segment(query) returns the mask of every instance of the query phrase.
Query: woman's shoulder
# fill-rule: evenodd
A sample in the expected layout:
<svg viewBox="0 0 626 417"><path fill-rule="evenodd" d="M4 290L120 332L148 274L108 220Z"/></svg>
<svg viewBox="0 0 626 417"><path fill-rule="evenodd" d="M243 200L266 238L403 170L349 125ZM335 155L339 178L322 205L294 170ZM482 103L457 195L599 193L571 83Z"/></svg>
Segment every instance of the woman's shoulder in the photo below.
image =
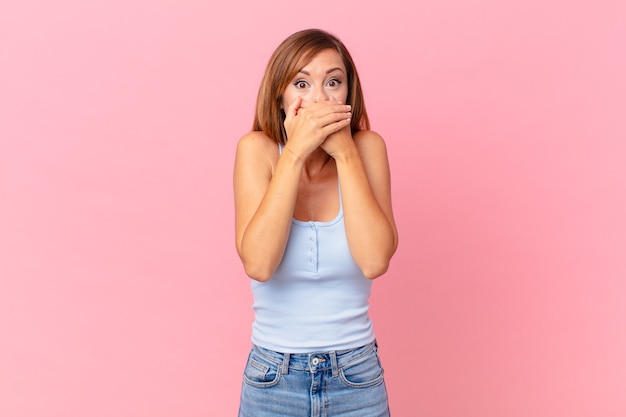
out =
<svg viewBox="0 0 626 417"><path fill-rule="evenodd" d="M242 136L239 140L238 145L241 146L251 147L266 148L273 147L275 150L277 147L277 142L271 138L261 131L250 131Z"/></svg>
<svg viewBox="0 0 626 417"><path fill-rule="evenodd" d="M250 131L240 138L237 145L237 152L251 152L260 155L268 154L267 155L277 154L278 146L277 142L261 131Z"/></svg>
<svg viewBox="0 0 626 417"><path fill-rule="evenodd" d="M383 148L386 148L385 142L382 136L376 132L372 130L361 130L354 133L353 137L358 149L362 150L369 150L367 149L375 150Z"/></svg>
<svg viewBox="0 0 626 417"><path fill-rule="evenodd" d="M268 169L272 173L279 157L278 145L276 141L260 131L251 131L242 136L238 141L236 153L236 167L248 169L255 171L261 170L264 171Z"/></svg>

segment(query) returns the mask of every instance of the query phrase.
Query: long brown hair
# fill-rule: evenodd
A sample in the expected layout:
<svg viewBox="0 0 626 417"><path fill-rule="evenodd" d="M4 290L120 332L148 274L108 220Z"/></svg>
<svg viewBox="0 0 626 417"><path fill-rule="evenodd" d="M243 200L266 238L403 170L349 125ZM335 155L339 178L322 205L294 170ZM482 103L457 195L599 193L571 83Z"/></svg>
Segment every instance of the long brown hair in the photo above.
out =
<svg viewBox="0 0 626 417"><path fill-rule="evenodd" d="M283 41L274 52L269 61L259 90L253 127L254 131L261 131L281 144L285 144L287 139L283 124L285 115L281 107L283 94L293 77L320 52L327 49L337 50L342 59L347 72L348 84L347 104L352 105L351 133L370 127L358 74L354 63L346 47L337 37L325 31L317 29L307 29L293 34Z"/></svg>

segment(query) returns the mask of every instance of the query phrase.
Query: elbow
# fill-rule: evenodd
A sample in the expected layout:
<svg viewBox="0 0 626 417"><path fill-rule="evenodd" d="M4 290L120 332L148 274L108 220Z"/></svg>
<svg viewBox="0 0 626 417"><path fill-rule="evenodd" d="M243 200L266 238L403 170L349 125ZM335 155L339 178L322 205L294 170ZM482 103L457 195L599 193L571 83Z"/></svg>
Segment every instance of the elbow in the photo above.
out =
<svg viewBox="0 0 626 417"><path fill-rule="evenodd" d="M361 268L363 274L367 279L372 280L377 278L383 275L388 269L389 265L389 261L387 259L386 261L374 262L368 264Z"/></svg>
<svg viewBox="0 0 626 417"><path fill-rule="evenodd" d="M386 251L379 251L376 255L362 261L363 262L358 262L360 268L364 276L368 279L372 280L377 278L386 273L390 265L390 261L394 254L397 247L397 240L395 240L393 247Z"/></svg>
<svg viewBox="0 0 626 417"><path fill-rule="evenodd" d="M258 265L254 265L248 264L244 262L244 268L246 275L250 278L259 282L265 282L269 281L273 274L273 270L266 268L261 267Z"/></svg>
<svg viewBox="0 0 626 417"><path fill-rule="evenodd" d="M390 265L390 262L396 250L397 245L394 241L393 247L386 250L380 250L373 253L366 257L362 257L357 263L366 279L372 280L377 278L386 273Z"/></svg>
<svg viewBox="0 0 626 417"><path fill-rule="evenodd" d="M269 280L271 277L271 275L253 274L246 272L249 278L261 283L269 281Z"/></svg>
<svg viewBox="0 0 626 417"><path fill-rule="evenodd" d="M389 247L380 247L377 249L369 252L369 255L361 254L360 261L357 261L356 257L354 258L365 277L370 280L376 279L386 273L389 267L391 259L396 251L398 243L397 233L394 232L393 241L389 243Z"/></svg>
<svg viewBox="0 0 626 417"><path fill-rule="evenodd" d="M238 254L242 264L245 274L250 278L256 281L262 282L266 282L270 280L277 266L278 265L273 263L267 258L260 258L251 254L243 253L245 252L238 247Z"/></svg>

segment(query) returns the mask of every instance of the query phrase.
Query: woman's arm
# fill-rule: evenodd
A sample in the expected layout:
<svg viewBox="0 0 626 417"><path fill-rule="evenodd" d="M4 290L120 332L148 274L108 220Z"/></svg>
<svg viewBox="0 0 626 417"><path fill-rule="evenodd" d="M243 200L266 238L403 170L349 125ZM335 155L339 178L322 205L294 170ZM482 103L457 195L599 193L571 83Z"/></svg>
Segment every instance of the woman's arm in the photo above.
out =
<svg viewBox="0 0 626 417"><path fill-rule="evenodd" d="M295 204L300 175L303 162L292 153L283 152L274 167L272 162L278 153L276 143L260 132L251 132L240 139L236 153L234 174L235 216L236 247L247 275L259 281L268 281L282 258L288 237Z"/></svg>
<svg viewBox="0 0 626 417"><path fill-rule="evenodd" d="M240 139L237 148L234 172L236 247L246 272L251 278L261 281L268 281L282 259L288 238L304 161L329 135L349 126L349 107L331 102L320 103L300 112L301 101L299 97L286 111L285 127L289 141L279 158L276 143L261 132L251 132Z"/></svg>
<svg viewBox="0 0 626 417"><path fill-rule="evenodd" d="M389 262L397 247L398 237L392 211L390 177L389 165L384 140L377 133L370 131L358 131L352 141L349 130L343 130L329 137L322 146L335 158L340 182L347 238L352 256L366 277L373 279L386 272Z"/></svg>

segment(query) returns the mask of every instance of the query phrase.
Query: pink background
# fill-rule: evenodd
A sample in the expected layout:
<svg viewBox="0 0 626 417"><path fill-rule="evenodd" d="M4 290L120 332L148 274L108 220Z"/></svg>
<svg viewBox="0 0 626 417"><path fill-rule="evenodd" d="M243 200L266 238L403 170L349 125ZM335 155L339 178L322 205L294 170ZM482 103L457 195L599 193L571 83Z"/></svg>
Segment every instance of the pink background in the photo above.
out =
<svg viewBox="0 0 626 417"><path fill-rule="evenodd" d="M232 2L160 0L57 1L3 0L0 10L0 415L10 417L88 417L235 416L242 370L249 347L251 294L234 249L232 167L236 140L250 128L257 88L270 53L284 37L301 28L322 27L339 35L349 47L360 70L373 127L387 139L392 168L394 202L401 243L388 274L375 282L372 311L384 361L393 416L555 417L619 417L626 415L626 13L623 0L407 1Z"/></svg>

